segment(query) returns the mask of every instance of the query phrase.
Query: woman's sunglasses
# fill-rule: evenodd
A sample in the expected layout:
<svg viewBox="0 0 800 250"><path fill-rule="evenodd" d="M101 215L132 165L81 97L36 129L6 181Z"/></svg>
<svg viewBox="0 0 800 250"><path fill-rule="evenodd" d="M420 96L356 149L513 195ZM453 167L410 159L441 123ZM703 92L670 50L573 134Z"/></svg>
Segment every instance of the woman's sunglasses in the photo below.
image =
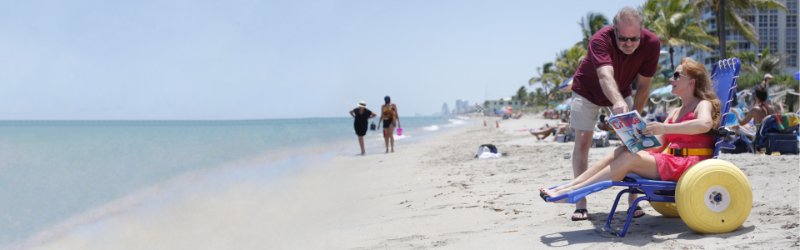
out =
<svg viewBox="0 0 800 250"><path fill-rule="evenodd" d="M677 80L675 81L679 80L682 75L679 73L681 72L675 71L672 76L672 79Z"/></svg>

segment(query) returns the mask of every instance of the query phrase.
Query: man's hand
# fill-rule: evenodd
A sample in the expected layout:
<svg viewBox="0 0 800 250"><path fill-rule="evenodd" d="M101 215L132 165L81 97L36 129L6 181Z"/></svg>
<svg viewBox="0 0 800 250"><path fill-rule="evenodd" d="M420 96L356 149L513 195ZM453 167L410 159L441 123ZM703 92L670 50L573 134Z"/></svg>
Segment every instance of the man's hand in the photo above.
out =
<svg viewBox="0 0 800 250"><path fill-rule="evenodd" d="M612 106L612 110L613 114L620 114L628 112L628 107L627 103L623 102L619 102L621 103L616 103Z"/></svg>

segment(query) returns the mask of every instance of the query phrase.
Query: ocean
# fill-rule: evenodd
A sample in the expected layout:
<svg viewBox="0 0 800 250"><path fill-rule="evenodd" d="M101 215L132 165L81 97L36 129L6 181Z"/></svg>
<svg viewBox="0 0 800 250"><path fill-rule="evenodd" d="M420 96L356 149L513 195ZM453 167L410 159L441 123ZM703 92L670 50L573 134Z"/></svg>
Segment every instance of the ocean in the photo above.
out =
<svg viewBox="0 0 800 250"><path fill-rule="evenodd" d="M157 186L162 186L183 176L212 171L215 178L188 178L192 181L236 181L242 178L256 178L262 182L278 181L282 175L315 161L322 161L337 156L355 156L360 153L351 117L343 118L322 118L210 121L0 121L0 233L0 247L18 243L68 221L72 224L81 224L80 216L107 207L109 203L125 199ZM403 136L397 136L396 145L413 142L468 122L462 119L449 119L441 117L406 117L401 120L404 130ZM368 132L365 138L368 154L382 154L384 150L383 138L380 129Z"/></svg>

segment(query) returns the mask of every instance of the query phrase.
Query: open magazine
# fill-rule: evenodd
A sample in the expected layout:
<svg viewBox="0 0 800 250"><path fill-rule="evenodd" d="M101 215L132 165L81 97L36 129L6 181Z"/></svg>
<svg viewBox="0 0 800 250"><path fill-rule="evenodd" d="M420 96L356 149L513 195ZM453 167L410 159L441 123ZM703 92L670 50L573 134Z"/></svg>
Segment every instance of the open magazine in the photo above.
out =
<svg viewBox="0 0 800 250"><path fill-rule="evenodd" d="M635 111L631 111L626 113L610 116L608 119L610 126L616 131L617 135L620 139L633 154L643 149L662 146L655 136L642 135L642 131L646 128L646 124L640 115Z"/></svg>

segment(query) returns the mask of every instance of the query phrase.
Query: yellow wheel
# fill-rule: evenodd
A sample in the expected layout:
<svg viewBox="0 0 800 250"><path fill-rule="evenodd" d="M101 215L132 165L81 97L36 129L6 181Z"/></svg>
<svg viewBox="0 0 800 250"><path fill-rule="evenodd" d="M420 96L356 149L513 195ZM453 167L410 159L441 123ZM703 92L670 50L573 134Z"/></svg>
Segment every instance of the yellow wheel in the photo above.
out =
<svg viewBox="0 0 800 250"><path fill-rule="evenodd" d="M679 213L677 209L676 204L673 202L650 202L651 207L654 209L664 217L673 218L679 217Z"/></svg>
<svg viewBox="0 0 800 250"><path fill-rule="evenodd" d="M746 176L738 167L727 161L716 159L711 159L703 161L688 169L678 181L676 189L676 203L679 214L683 221L693 230L700 233L723 233L733 231L740 227L749 215L752 205L752 193L751 186Z"/></svg>

